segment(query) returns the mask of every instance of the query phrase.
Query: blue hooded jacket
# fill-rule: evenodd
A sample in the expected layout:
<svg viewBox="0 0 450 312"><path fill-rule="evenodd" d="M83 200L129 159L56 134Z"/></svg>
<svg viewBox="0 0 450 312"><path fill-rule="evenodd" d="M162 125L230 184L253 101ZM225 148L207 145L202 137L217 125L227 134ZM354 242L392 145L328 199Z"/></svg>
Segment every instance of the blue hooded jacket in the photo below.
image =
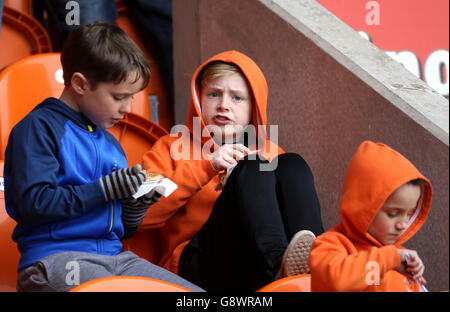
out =
<svg viewBox="0 0 450 312"><path fill-rule="evenodd" d="M67 251L79 251L109 255L118 255L122 247L120 240L124 233L121 217L122 208L119 200L107 202L100 183L99 179L115 170L127 167L127 161L123 150L118 141L107 131L96 126L83 115L75 111L64 103L54 98L49 98L40 104L13 128L6 148L4 173L5 183L5 202L7 212L17 223L12 236L22 254L19 265L19 270L50 254Z"/></svg>

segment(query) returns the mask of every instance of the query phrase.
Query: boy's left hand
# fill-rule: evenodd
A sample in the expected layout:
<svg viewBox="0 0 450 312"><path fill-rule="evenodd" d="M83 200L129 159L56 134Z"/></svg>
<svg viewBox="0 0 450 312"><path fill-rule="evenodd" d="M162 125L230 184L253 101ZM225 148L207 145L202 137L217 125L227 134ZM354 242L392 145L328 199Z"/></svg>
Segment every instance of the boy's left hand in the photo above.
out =
<svg viewBox="0 0 450 312"><path fill-rule="evenodd" d="M133 210L140 210L149 208L149 206L159 201L161 197L164 192L164 189L157 186L156 187L151 190L151 191L136 199L132 197L125 198L120 200L122 204L122 206Z"/></svg>
<svg viewBox="0 0 450 312"><path fill-rule="evenodd" d="M145 215L149 207L153 204L158 202L164 192L164 188L157 186L146 194L136 199L132 197L127 198L120 200L122 204L122 221L125 228L130 228L138 227Z"/></svg>

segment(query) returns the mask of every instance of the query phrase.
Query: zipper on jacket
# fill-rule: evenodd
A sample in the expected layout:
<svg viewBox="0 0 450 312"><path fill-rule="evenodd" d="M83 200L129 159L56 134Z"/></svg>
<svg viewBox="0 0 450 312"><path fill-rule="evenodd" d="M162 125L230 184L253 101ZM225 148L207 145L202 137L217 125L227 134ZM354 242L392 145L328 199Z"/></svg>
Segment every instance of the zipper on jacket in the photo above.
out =
<svg viewBox="0 0 450 312"><path fill-rule="evenodd" d="M111 204L111 219L110 226L107 233L110 233L113 227L114 213L114 199Z"/></svg>
<svg viewBox="0 0 450 312"><path fill-rule="evenodd" d="M94 138L95 136L94 131L91 125L87 124L88 131L90 132L90 138L93 146L96 153L94 156L94 159L96 159L95 169L94 172L94 176L97 176L100 166L101 160L100 161L101 154L99 151L96 140Z"/></svg>
<svg viewBox="0 0 450 312"><path fill-rule="evenodd" d="M111 203L111 219L107 233L110 233L112 230L114 222L114 209L115 211L114 199ZM98 170L100 160L99 160L100 155L101 155L98 150L97 145L94 139L91 138L95 151L96 149L97 154L99 157L97 157L97 163L96 167ZM91 135L94 135L94 131L92 126L89 124L87 124L88 131L89 131Z"/></svg>

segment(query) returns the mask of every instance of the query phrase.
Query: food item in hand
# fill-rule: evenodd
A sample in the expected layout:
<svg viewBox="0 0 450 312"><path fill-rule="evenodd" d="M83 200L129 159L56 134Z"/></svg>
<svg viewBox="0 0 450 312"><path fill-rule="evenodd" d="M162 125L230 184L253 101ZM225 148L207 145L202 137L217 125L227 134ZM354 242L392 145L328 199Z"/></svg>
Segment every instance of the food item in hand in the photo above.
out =
<svg viewBox="0 0 450 312"><path fill-rule="evenodd" d="M164 176L160 174L156 173L146 173L146 178L145 182L151 182L161 180L165 177Z"/></svg>

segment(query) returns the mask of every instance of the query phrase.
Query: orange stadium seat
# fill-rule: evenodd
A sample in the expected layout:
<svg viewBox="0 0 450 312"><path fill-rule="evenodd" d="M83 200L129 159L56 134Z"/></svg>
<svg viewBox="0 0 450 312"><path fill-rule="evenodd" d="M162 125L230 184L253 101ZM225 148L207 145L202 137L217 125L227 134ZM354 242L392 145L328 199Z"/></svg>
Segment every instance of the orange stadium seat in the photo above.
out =
<svg viewBox="0 0 450 312"><path fill-rule="evenodd" d="M16 291L17 271L20 255L16 243L12 241L11 236L16 223L13 219L10 218L5 209L3 175L3 171L4 165L3 161L0 161L0 250L2 254L0 257L0 292L9 292Z"/></svg>
<svg viewBox="0 0 450 312"><path fill-rule="evenodd" d="M33 10L32 9L32 0L5 0L4 2L5 6L8 6L25 14L29 14L31 15Z"/></svg>
<svg viewBox="0 0 450 312"><path fill-rule="evenodd" d="M38 104L47 97L60 95L64 87L62 76L62 72L58 53L49 53L47 54L39 54L27 57L12 64L0 72L0 159L4 159L4 154L11 129L27 114Z"/></svg>
<svg viewBox="0 0 450 312"><path fill-rule="evenodd" d="M0 73L0 147L1 177L3 177L3 168L4 154L11 129L29 112L46 97L59 97L64 87L62 77L62 73L58 53L32 55L9 66ZM109 130L119 141L123 147L129 163L133 165L141 162L141 158L144 152L150 149L156 140L163 135L167 134L166 130L152 121L134 113L131 113ZM16 244L12 241L11 236L15 223L6 213L3 190L0 193L0 250L4 253L0 260L0 291L15 291L19 255ZM158 231L154 229L149 229L140 232L129 239L123 241L124 250L130 250L154 263L159 262L160 248ZM147 100L147 91L143 90L134 97L132 107Z"/></svg>
<svg viewBox="0 0 450 312"><path fill-rule="evenodd" d="M257 292L311 292L310 278L310 274L304 274L302 275L297 275L283 278L275 281L257 290Z"/></svg>
<svg viewBox="0 0 450 312"><path fill-rule="evenodd" d="M2 22L0 36L0 70L11 64L28 56L36 54L52 52L52 46L51 41L45 28L26 11L31 11L30 4L25 1L6 1L3 10Z"/></svg>
<svg viewBox="0 0 450 312"><path fill-rule="evenodd" d="M192 292L185 288L168 282L150 278L127 276L114 276L112 277L108 277L91 280L73 288L69 292Z"/></svg>

